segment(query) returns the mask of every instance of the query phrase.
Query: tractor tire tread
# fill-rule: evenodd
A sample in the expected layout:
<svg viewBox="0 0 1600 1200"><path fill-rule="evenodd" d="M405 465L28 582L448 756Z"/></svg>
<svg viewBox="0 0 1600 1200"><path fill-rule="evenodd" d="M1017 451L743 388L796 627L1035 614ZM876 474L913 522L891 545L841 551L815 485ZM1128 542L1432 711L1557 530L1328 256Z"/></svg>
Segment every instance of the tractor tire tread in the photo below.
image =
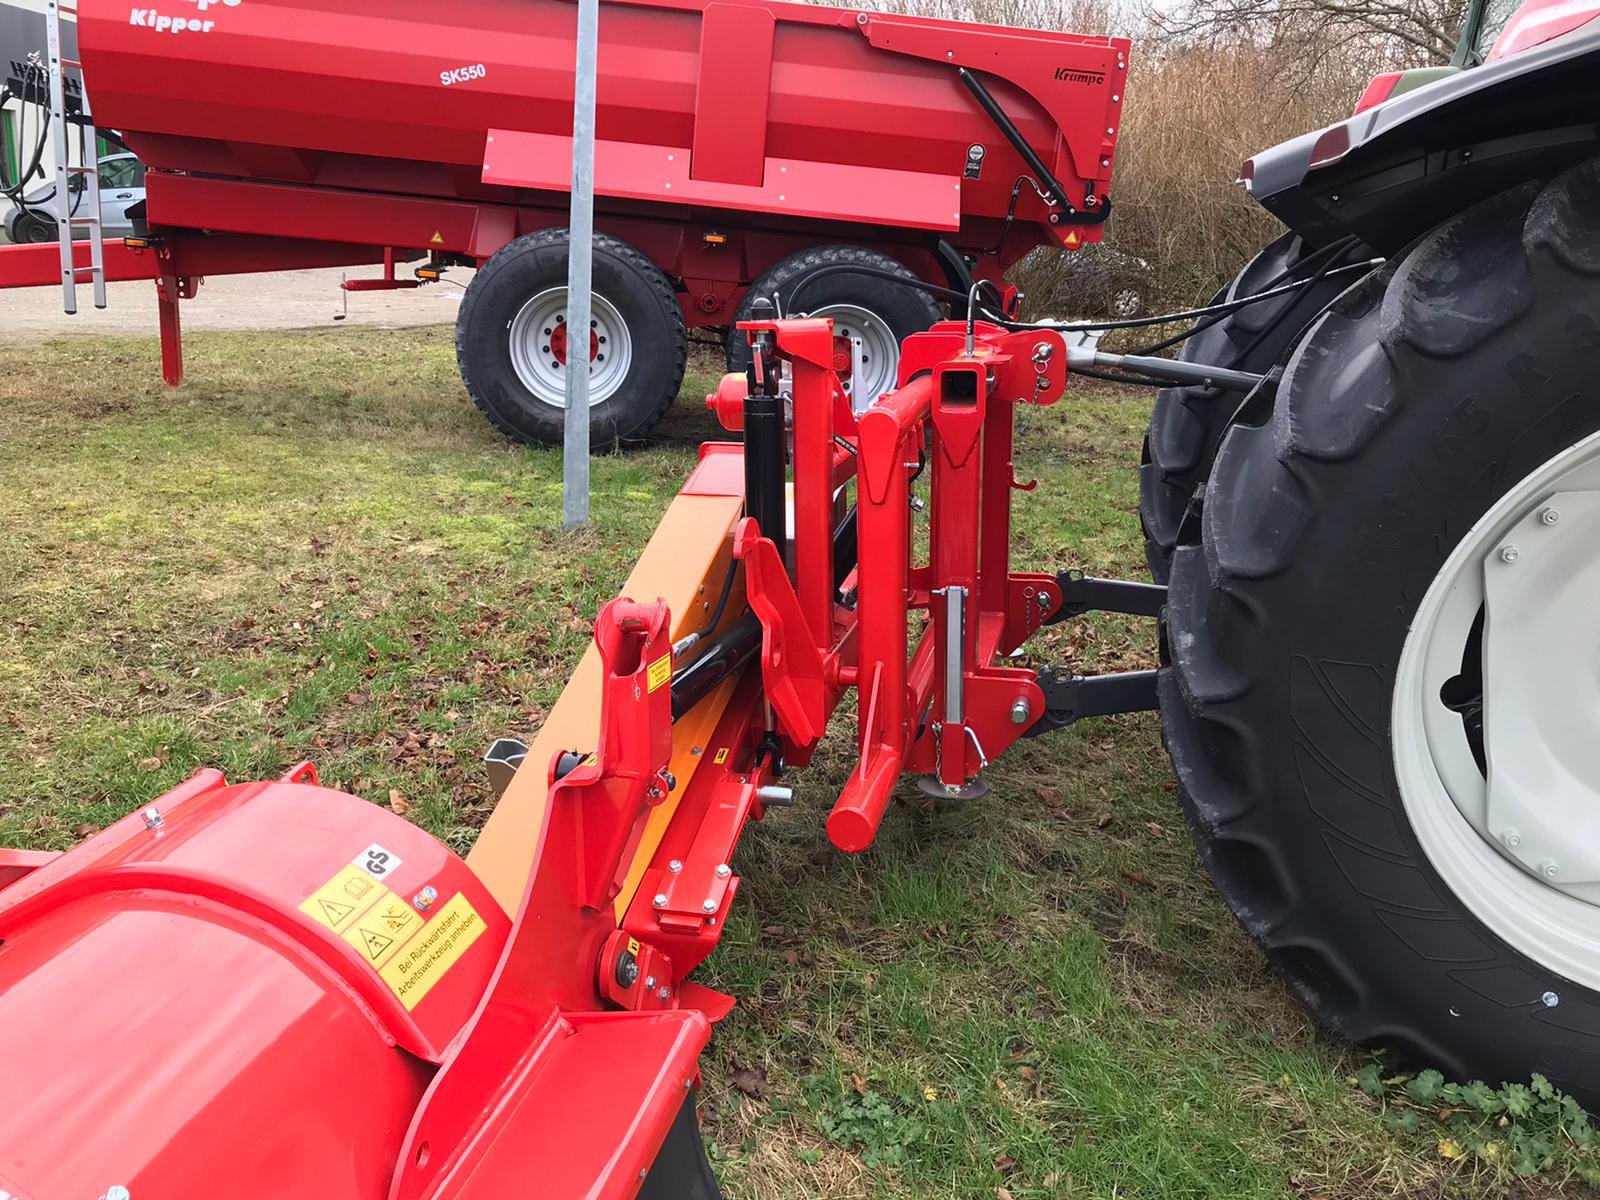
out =
<svg viewBox="0 0 1600 1200"><path fill-rule="evenodd" d="M1236 424L1226 431L1198 513L1172 557L1169 602L1162 619L1160 695L1164 735L1200 858L1229 907L1307 1009L1344 1041L1389 1049L1458 1077L1526 1077L1531 1065L1592 1102L1600 1025L1600 996L1562 979L1561 1003L1515 1037L1493 1035L1554 977L1495 936L1455 897L1416 842L1390 774L1387 685L1354 663L1318 659L1312 638L1292 636L1305 597L1333 585L1337 566L1323 560L1335 526L1361 520L1372 479L1392 467L1397 450L1370 467L1365 453L1422 429L1420 411L1403 424L1407 396L1427 397L1423 371L1505 345L1499 338L1526 318L1551 273L1600 275L1600 165L1593 161L1546 184L1526 183L1453 217L1338 297L1308 329L1289 359L1270 418L1258 426ZM1352 953L1394 964L1393 972L1364 972L1348 960ZM1451 1023L1438 996L1448 986L1466 1015ZM1432 531L1442 557L1464 528ZM1371 647L1373 660L1392 664L1399 647ZM1600 327L1571 330L1600 349ZM1511 355L1505 371L1537 371Z"/></svg>

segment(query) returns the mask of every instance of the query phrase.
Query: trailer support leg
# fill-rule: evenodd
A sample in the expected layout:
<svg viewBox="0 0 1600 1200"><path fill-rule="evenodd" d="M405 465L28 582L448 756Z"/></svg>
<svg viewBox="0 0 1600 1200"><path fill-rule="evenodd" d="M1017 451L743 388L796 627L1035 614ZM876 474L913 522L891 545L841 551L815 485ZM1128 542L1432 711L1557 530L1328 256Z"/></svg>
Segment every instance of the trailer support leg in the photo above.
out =
<svg viewBox="0 0 1600 1200"><path fill-rule="evenodd" d="M159 324L163 381L170 387L181 386L184 374L180 305L183 294L183 289L177 276L164 272L156 282L158 298Z"/></svg>

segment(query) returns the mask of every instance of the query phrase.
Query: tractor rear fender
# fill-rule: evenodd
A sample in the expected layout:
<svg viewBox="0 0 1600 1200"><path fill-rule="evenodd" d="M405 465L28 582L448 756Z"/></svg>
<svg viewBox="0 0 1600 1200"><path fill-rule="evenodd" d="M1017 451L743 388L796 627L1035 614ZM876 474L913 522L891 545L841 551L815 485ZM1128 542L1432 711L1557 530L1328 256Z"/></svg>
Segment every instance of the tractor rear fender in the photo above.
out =
<svg viewBox="0 0 1600 1200"><path fill-rule="evenodd" d="M1315 247L1352 234L1383 255L1392 254L1455 213L1527 179L1547 176L1595 154L1600 134L1600 26L1591 26L1574 36L1441 79L1325 129L1306 134L1253 156L1241 170L1241 182L1258 202Z"/></svg>

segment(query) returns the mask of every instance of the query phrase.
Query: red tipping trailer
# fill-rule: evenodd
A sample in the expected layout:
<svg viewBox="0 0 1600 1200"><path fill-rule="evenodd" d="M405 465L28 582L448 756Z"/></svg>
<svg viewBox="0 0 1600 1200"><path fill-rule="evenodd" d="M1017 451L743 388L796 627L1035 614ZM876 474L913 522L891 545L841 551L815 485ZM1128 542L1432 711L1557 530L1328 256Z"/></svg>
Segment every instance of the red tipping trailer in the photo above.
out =
<svg viewBox="0 0 1600 1200"><path fill-rule="evenodd" d="M777 293L819 261L865 266L964 290L973 278L993 280L1033 246L1096 241L1109 205L1129 42L757 0L607 0L602 10L598 89L596 300L590 351L596 432L602 443L646 433L678 390L687 327L728 325L747 311L747 296ZM111 0L82 0L77 12L83 77L99 126L116 130L149 166L147 222L158 247L153 259L113 261L112 273L165 277L166 377L180 378L176 301L223 258L235 269L431 256L426 276L454 264L485 265L464 303L458 348L473 400L507 433L530 440L558 439L563 412L565 243L576 10L567 0L481 0L448 6L416 0L157 0L152 8ZM806 307L832 316L863 344L860 385L877 393L892 387L899 340L938 315L927 293L869 275L833 274L806 290ZM58 262L2 251L0 284L60 283ZM219 250L227 234L263 239L241 254ZM389 270L377 286L415 286Z"/></svg>

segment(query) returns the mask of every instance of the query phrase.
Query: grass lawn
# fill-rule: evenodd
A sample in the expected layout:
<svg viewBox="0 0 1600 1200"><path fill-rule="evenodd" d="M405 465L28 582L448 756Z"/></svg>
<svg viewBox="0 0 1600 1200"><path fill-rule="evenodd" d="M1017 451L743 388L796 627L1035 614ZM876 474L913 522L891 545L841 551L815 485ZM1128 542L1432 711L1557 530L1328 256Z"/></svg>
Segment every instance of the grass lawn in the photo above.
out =
<svg viewBox="0 0 1600 1200"><path fill-rule="evenodd" d="M713 423L700 405L715 365L700 359L654 448L595 461L593 527L575 538L560 531L560 454L509 446L464 401L447 330L193 336L185 389L161 389L153 343L96 338L0 352L0 845L64 849L207 764L240 778L276 775L301 758L315 759L326 782L393 807L461 851L470 845L491 801L477 758L496 735L530 737L588 638L597 604L615 591ZM1153 717L1095 721L1021 747L991 769L986 799L930 812L907 784L873 851L852 860L829 849L821 821L851 762L847 736L798 778L799 804L750 831L735 862L746 883L704 980L740 998L706 1056L705 1130L731 1200L792 1198L1327 1197L1500 1194L1503 1173L1440 1157L1432 1136L1387 1133L1378 1106L1350 1082L1365 1060L1332 1046L1309 1025L1209 888L1184 829ZM1135 473L1147 399L1100 390L1022 416L1017 474L1042 486L1019 497L1018 566L1142 576ZM1041 653L1083 665L1149 662L1154 632L1136 619L1107 618L1052 632Z"/></svg>

